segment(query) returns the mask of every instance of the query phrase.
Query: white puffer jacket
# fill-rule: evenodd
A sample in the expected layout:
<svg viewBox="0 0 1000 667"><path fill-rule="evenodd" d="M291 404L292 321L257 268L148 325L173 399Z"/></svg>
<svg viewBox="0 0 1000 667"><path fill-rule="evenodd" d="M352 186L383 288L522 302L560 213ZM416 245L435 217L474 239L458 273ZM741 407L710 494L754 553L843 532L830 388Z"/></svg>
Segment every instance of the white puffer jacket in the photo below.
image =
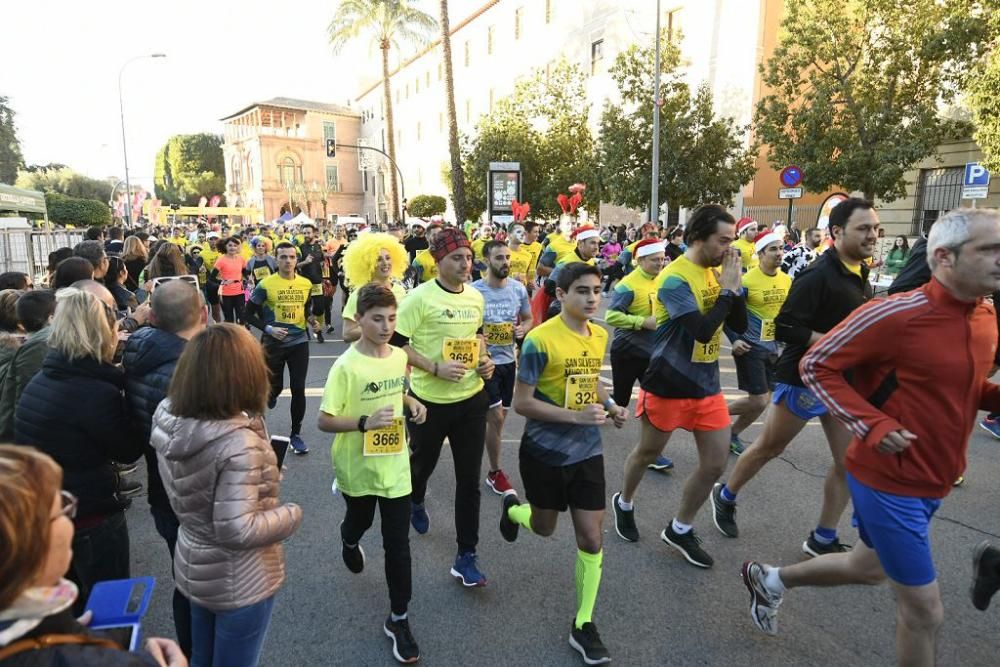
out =
<svg viewBox="0 0 1000 667"><path fill-rule="evenodd" d="M301 508L293 503L279 505L279 469L261 417L240 416L229 420L211 421L177 417L170 412L170 402L168 398L160 404L153 417L151 445L156 450L160 473L171 505L180 522L174 562L176 586L192 602L214 611L230 610L255 604L275 594L285 580L284 559L281 543L298 529L302 518Z"/></svg>

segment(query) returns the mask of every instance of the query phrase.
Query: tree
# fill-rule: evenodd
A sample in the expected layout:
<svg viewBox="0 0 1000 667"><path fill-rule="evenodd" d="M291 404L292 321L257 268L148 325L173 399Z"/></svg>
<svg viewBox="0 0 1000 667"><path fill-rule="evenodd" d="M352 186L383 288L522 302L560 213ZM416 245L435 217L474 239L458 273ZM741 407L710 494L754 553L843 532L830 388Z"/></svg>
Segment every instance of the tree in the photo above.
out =
<svg viewBox="0 0 1000 667"><path fill-rule="evenodd" d="M409 199L408 211L410 215L420 218L426 218L444 213L447 205L444 197L433 195L419 195Z"/></svg>
<svg viewBox="0 0 1000 667"><path fill-rule="evenodd" d="M53 192L45 193L46 206L49 219L52 223L64 225L72 225L76 227L103 226L112 223L111 211L107 204L95 200L72 197Z"/></svg>
<svg viewBox="0 0 1000 667"><path fill-rule="evenodd" d="M993 45L987 56L983 57L977 65L973 75L969 80L968 103L973 113L974 137L984 154L985 158L984 163L992 170L1000 170L1000 97L997 93L1000 89L1000 12L995 12L992 17Z"/></svg>
<svg viewBox="0 0 1000 667"><path fill-rule="evenodd" d="M341 0L332 20L328 26L328 37L334 53L340 53L347 44L364 35L373 39L382 53L382 67L383 100L385 109L387 151L391 161L397 163L395 147L395 130L390 81L390 49L399 50L402 43L421 46L427 43L430 34L438 24L432 16L411 6L409 0ZM396 170L390 167L390 180L389 199L393 217L400 215L399 198L399 187Z"/></svg>
<svg viewBox="0 0 1000 667"><path fill-rule="evenodd" d="M786 3L780 43L762 70L764 82L774 91L758 102L754 119L758 138L770 146L768 160L775 169L794 163L803 169L805 188L818 193L835 186L863 192L866 198L889 201L906 195L904 173L919 161L932 155L943 140L968 134L968 126L945 118L939 110L954 99L967 77L977 53L981 53L989 31L985 17L994 0L911 0L903 5L893 0L804 0Z"/></svg>
<svg viewBox="0 0 1000 667"><path fill-rule="evenodd" d="M16 127L14 121L15 113L8 103L8 98L0 95L0 183L13 184L17 177L17 172L23 165L23 157L19 141L16 135Z"/></svg>
<svg viewBox="0 0 1000 667"><path fill-rule="evenodd" d="M21 188L40 191L46 193L55 193L72 197L94 200L106 205L111 197L112 185L104 180L94 179L81 174L66 166L54 165L42 167L35 166L35 171L23 170L18 172L15 185Z"/></svg>
<svg viewBox="0 0 1000 667"><path fill-rule="evenodd" d="M678 50L665 39L661 43L660 171L659 178L659 199L667 205L669 223L677 220L680 207L691 208L704 203L732 204L733 195L753 177L755 148L745 144L747 128L738 126L732 118L715 118L711 93L707 86L700 87L693 93L677 72ZM606 104L600 124L599 156L602 190L605 200L635 208L648 208L651 201L653 118L652 92L654 88L655 54L652 47L633 46L618 56L609 71L621 94L622 105Z"/></svg>
<svg viewBox="0 0 1000 667"><path fill-rule="evenodd" d="M206 133L187 135L173 135L157 153L154 171L154 188L156 196L166 204L196 205L202 196L208 197L225 192L224 162L221 136Z"/></svg>
<svg viewBox="0 0 1000 667"><path fill-rule="evenodd" d="M465 181L458 133L457 116L455 104L452 53L451 50L449 18L448 13L448 0L440 0L440 20L447 116L448 116L449 150L451 165L451 190L454 209L456 213L457 222L462 223L460 216L466 209L465 198Z"/></svg>

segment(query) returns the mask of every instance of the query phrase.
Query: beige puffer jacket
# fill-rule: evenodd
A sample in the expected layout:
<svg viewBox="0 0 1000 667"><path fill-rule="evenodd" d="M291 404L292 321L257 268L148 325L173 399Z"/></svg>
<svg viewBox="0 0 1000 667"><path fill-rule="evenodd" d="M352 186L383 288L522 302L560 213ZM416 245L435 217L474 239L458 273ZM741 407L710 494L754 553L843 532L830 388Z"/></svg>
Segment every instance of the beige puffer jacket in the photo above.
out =
<svg viewBox="0 0 1000 667"><path fill-rule="evenodd" d="M170 402L168 398L160 404L153 417L151 445L156 450L160 473L171 505L180 523L174 563L176 587L193 602L216 612L252 605L275 594L284 581L284 557L281 542L298 530L302 517L301 508L295 504L279 505L279 472L275 455L270 445L262 418L242 416L228 420L211 421L177 417L170 412Z"/></svg>

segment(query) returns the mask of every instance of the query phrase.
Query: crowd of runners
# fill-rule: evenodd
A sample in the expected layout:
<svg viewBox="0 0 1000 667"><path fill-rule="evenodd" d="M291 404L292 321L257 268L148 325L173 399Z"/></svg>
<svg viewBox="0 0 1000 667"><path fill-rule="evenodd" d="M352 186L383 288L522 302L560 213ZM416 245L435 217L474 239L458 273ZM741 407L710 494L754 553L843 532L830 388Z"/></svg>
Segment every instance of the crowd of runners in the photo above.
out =
<svg viewBox="0 0 1000 667"><path fill-rule="evenodd" d="M44 291L12 283L0 292L0 325L12 343L0 349L0 429L12 446L0 446L0 664L42 664L39 653L58 651L71 664L255 665L285 571L281 543L299 528L304 508L278 501L284 446L303 456L309 343L334 334L334 307L342 312L342 339L350 345L331 367L319 409L318 429L332 435L333 484L346 504L339 527L344 565L355 574L367 566L361 539L379 512L390 610L382 627L397 661L415 663L421 656L407 612L412 592L410 533L427 534L434 522L424 501L445 443L453 459L455 559L441 565L465 588L486 586L488 569L504 566L479 559L482 486L502 496L498 527L506 542L552 536L561 514L568 511L575 537L576 608L570 611L569 643L588 665L612 660L594 621L603 568L603 527L608 499L618 539L639 542L636 512L667 512L661 542L698 569L715 565L695 528L700 514L727 538L740 538L737 509L750 481L816 417L830 447L830 465L801 563L779 568L748 560L741 569L755 627L776 635L779 606L789 588L889 582L896 595L899 664L932 665L943 612L930 546L929 520L964 472L967 442L979 409L991 411L981 426L999 436L1000 389L988 381L1000 362L994 295L1000 288L1000 213L962 208L944 215L914 247L896 242L886 261L898 275L888 298L874 298L869 272L878 264L879 218L871 202L851 197L833 208L825 229L793 230L734 216L723 206L702 205L679 227L599 228L573 209L550 227L518 217L506 227L459 228L437 219L404 228L350 230L334 225L224 227L198 222L132 233L92 231L77 247L54 252ZM174 560L173 616L178 640L151 639L143 653L127 654L76 620L96 582L130 576L125 507L143 485L127 477L144 455L152 517ZM650 507L637 499L645 472L675 467L664 451L677 429L693 433L698 455L677 508ZM601 427L619 427L638 419L640 435L624 465L621 489L607 489ZM983 542L974 551L973 603L984 610L1000 584L1000 549ZM291 432L270 435L264 420L284 391L287 370ZM718 361L728 351L734 358L742 398L726 403ZM501 445L509 409L526 418L516 456ZM859 541L851 547L837 530L850 503ZM600 378L610 344L612 384ZM744 433L763 416L763 427L752 442ZM504 471L517 464L521 489Z"/></svg>

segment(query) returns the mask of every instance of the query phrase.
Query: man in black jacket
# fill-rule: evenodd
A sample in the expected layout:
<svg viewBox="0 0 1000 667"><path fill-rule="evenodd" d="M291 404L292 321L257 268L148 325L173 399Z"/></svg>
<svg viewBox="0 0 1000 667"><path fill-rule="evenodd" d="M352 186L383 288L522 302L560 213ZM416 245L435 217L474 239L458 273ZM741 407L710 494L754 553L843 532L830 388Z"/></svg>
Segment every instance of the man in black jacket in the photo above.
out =
<svg viewBox="0 0 1000 667"><path fill-rule="evenodd" d="M184 349L186 342L206 326L207 312L200 292L186 281L168 281L155 289L151 298L151 315L153 326L144 327L132 334L126 345L123 358L126 403L134 427L143 434L144 452L148 477L148 500L157 531L166 542L173 560L179 525L161 481L155 452L149 445L152 417L158 405L166 396L178 360ZM175 589L173 597L173 610L178 642L186 656L191 654L191 614L189 601Z"/></svg>

